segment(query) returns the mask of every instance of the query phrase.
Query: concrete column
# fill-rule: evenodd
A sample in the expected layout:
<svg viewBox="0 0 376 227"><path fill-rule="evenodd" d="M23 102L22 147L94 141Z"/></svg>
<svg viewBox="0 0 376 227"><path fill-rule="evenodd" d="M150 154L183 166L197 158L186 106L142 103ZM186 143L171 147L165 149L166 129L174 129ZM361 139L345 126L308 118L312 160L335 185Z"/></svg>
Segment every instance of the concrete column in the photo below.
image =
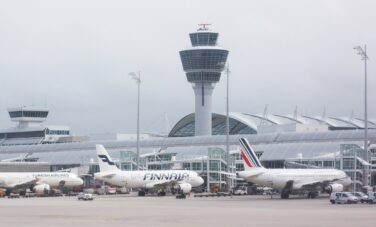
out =
<svg viewBox="0 0 376 227"><path fill-rule="evenodd" d="M195 136L199 136L212 135L212 93L215 86L213 83L195 83L193 86L194 91L195 95Z"/></svg>

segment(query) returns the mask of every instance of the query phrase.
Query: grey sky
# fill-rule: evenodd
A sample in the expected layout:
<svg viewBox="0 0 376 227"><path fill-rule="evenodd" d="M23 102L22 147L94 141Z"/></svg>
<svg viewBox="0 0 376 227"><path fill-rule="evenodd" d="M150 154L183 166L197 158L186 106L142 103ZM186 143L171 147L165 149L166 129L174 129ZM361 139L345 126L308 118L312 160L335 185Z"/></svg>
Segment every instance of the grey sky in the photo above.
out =
<svg viewBox="0 0 376 227"><path fill-rule="evenodd" d="M127 73L140 69L142 74L142 119L141 128L145 131L164 131L164 112L168 115L171 126L182 117L194 111L194 97L192 87L186 80L178 53L182 49L190 45L188 33L196 30L198 23L207 22L213 24L212 29L220 33L219 44L230 51L229 59L231 70L231 111L258 113L262 112L265 104L269 105L269 113L292 113L296 105L303 114L321 115L325 105L329 116L349 116L352 109L359 118L363 115L363 65L353 49L354 45L368 43L369 67L369 114L376 119L375 97L376 27L376 1L335 1L331 0L261 1L178 1L174 0L150 1L95 1L91 0L53 1L6 1L0 0L0 128L13 126L9 119L5 108L23 105L47 106L51 109L48 124L67 124L78 134L94 132L135 132L136 86ZM225 76L213 92L213 112L225 112Z"/></svg>

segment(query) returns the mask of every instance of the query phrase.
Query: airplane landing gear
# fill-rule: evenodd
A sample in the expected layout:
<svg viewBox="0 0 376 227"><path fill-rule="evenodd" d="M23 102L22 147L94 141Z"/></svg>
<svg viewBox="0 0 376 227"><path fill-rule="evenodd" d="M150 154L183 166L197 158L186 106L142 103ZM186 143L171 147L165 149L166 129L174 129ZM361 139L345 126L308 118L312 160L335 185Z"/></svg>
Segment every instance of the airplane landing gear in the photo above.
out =
<svg viewBox="0 0 376 227"><path fill-rule="evenodd" d="M313 192L308 192L307 197L308 199L312 199L316 198L319 194L319 193L315 191Z"/></svg>
<svg viewBox="0 0 376 227"><path fill-rule="evenodd" d="M290 191L288 190L282 190L281 195L281 199L288 199L289 197Z"/></svg>
<svg viewBox="0 0 376 227"><path fill-rule="evenodd" d="M186 195L183 193L178 194L176 195L176 199L186 199Z"/></svg>
<svg viewBox="0 0 376 227"><path fill-rule="evenodd" d="M289 193L283 193L282 191L281 195L281 199L288 199L289 197Z"/></svg>
<svg viewBox="0 0 376 227"><path fill-rule="evenodd" d="M288 199L290 194L292 191L293 185L293 181L289 181L285 184L287 185L283 188L285 189L282 189L281 195L281 199Z"/></svg>
<svg viewBox="0 0 376 227"><path fill-rule="evenodd" d="M160 190L160 192L159 190L157 195L160 196L166 196L166 192L164 190Z"/></svg>

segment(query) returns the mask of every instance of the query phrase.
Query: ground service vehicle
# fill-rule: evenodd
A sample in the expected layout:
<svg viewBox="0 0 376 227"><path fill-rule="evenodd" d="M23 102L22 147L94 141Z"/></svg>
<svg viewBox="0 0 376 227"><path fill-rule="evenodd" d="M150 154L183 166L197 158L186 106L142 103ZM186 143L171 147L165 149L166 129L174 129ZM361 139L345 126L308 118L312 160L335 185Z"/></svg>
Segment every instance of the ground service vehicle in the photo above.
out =
<svg viewBox="0 0 376 227"><path fill-rule="evenodd" d="M358 198L358 202L359 201L362 203L368 202L368 195L362 192L353 192L352 194Z"/></svg>
<svg viewBox="0 0 376 227"><path fill-rule="evenodd" d="M243 186L245 187L240 187L234 190L233 194L236 195L247 195L247 187Z"/></svg>
<svg viewBox="0 0 376 227"><path fill-rule="evenodd" d="M8 198L20 198L20 195L16 193L10 193L8 196Z"/></svg>
<svg viewBox="0 0 376 227"><path fill-rule="evenodd" d="M0 189L0 197L4 197L6 194L6 190L4 189Z"/></svg>
<svg viewBox="0 0 376 227"><path fill-rule="evenodd" d="M376 203L376 192L374 192L370 191L369 193L368 191L368 198L367 202L370 203Z"/></svg>
<svg viewBox="0 0 376 227"><path fill-rule="evenodd" d="M82 193L79 193L77 197L79 201L80 200L85 200L85 201L89 200L93 200L93 195L89 193L85 193L81 192Z"/></svg>
<svg viewBox="0 0 376 227"><path fill-rule="evenodd" d="M349 192L332 192L330 196L330 202L333 204L345 204L358 203L358 198L351 193Z"/></svg>

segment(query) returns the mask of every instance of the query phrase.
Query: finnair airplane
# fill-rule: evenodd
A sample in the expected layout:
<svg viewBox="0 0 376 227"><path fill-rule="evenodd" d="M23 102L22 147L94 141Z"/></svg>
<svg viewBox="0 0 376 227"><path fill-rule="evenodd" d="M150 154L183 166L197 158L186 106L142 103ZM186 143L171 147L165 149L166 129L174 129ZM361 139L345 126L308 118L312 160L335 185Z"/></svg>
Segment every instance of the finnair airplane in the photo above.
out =
<svg viewBox="0 0 376 227"><path fill-rule="evenodd" d="M101 180L110 184L130 188L137 188L141 189L138 194L140 196L145 196L147 189L151 189L157 187L164 188L168 185L174 185L179 187L185 195L186 194L192 191L192 187L197 187L203 184L204 182L203 178L193 171L183 170L167 170L145 171L121 171L114 163L103 145L97 144L96 148L100 170L100 172L94 174L95 179Z"/></svg>
<svg viewBox="0 0 376 227"><path fill-rule="evenodd" d="M77 174L62 172L4 172L0 174L0 188L5 188L9 190L16 189L31 188L37 193L42 193L46 190L48 191L52 188L62 186L67 187L71 187L80 186L83 184L83 180L76 175Z"/></svg>
<svg viewBox="0 0 376 227"><path fill-rule="evenodd" d="M237 177L245 179L247 182L251 182L256 184L273 188L281 191L281 198L287 199L291 193L307 193L307 198L314 198L318 196L321 191L329 193L334 192L341 192L345 186L350 185L351 181L344 171L333 169L265 169L261 164L258 158L246 138L241 138L240 141L241 148L240 150L244 165L245 171L237 172Z"/></svg>

